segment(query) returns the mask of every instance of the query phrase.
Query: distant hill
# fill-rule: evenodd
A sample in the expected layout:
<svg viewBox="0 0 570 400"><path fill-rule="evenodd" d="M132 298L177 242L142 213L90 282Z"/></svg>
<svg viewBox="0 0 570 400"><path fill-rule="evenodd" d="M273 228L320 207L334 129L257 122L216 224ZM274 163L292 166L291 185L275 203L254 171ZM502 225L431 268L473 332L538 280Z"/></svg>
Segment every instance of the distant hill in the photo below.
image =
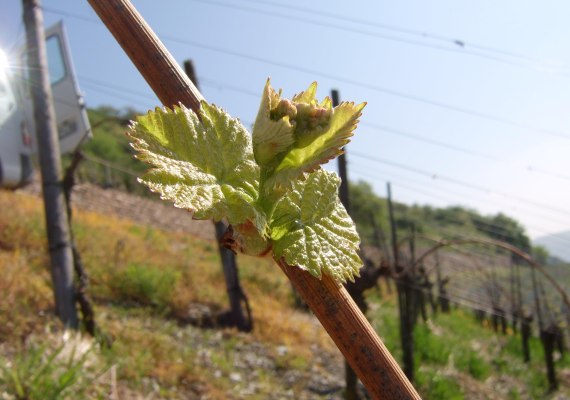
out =
<svg viewBox="0 0 570 400"><path fill-rule="evenodd" d="M544 246L550 252L551 256L557 257L567 262L570 262L570 230L561 232L554 234L542 236L533 241L535 244Z"/></svg>

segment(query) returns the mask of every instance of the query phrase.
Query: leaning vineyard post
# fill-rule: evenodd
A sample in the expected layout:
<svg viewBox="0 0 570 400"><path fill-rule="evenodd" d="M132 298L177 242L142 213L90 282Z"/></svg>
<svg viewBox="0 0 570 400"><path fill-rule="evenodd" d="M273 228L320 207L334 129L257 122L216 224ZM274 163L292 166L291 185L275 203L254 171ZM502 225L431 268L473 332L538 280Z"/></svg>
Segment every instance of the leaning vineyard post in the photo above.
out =
<svg viewBox="0 0 570 400"><path fill-rule="evenodd" d="M372 397L376 399L419 399L419 396L394 359L342 285L326 275L320 280L294 266L287 265L281 260L275 260L312 310L359 377ZM90 4L122 47L164 105L169 107L180 102L198 112L202 96L130 2L126 0L111 0L105 1L89 0Z"/></svg>

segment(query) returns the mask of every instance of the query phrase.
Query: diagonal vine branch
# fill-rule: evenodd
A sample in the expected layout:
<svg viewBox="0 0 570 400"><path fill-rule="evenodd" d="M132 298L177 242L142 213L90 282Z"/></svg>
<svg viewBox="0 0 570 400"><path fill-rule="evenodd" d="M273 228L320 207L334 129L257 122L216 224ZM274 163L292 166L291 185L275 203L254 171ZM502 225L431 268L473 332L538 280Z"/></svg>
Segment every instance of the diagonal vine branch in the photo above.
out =
<svg viewBox="0 0 570 400"><path fill-rule="evenodd" d="M374 399L419 399L419 396L398 365L343 286L324 274L321 281L298 268L287 265L281 260L275 260L288 277L303 299L308 304L355 371ZM125 0L112 0L103 2L94 0L88 0L91 5L139 70L164 105L169 107L176 104L181 103L197 112L203 97L129 1Z"/></svg>

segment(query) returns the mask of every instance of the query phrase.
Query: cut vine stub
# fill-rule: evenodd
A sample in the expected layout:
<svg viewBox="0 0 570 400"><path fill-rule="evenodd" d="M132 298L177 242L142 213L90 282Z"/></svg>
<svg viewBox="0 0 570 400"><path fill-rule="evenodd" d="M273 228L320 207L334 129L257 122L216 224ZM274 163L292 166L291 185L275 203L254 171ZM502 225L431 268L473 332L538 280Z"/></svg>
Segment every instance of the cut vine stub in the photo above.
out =
<svg viewBox="0 0 570 400"><path fill-rule="evenodd" d="M243 242L239 241L239 236L236 231L232 225L228 225L227 229L223 234L220 240L220 244L231 251L235 254L242 253L246 253L246 252L243 246ZM271 243L267 243L267 246L262 249L256 256L263 257L270 253L272 249Z"/></svg>

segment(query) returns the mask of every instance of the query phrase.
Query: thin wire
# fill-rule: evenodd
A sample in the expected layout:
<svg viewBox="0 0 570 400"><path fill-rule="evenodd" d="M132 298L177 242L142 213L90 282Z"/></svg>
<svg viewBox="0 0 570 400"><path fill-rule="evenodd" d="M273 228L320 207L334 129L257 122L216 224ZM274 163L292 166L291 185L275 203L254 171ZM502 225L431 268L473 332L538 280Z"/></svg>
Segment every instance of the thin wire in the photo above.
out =
<svg viewBox="0 0 570 400"><path fill-rule="evenodd" d="M458 46L463 49L468 47L500 55L538 63L542 63L543 60L523 54L510 51L482 45L456 38L405 28L398 26L385 24L362 19L347 17L349 16L331 13L321 9L317 10L308 8L301 7L290 4L282 4L265 0L242 0L259 4L268 5L289 10L295 10L313 15L323 16L345 22L349 22L368 26L416 36L440 41Z"/></svg>
<svg viewBox="0 0 570 400"><path fill-rule="evenodd" d="M451 150L488 160L522 167L528 172L536 172L556 178L570 181L570 176L556 173L544 170L531 166L524 166L521 164L514 164L498 157L459 147L424 137L380 124L372 123L361 121L361 125L377 129L400 136L419 141ZM259 97L259 93L235 86L231 86L209 78L200 77L200 81L203 86L208 86L220 89L227 89L246 94L252 96ZM131 93L136 95L154 99L157 98L141 91L135 91L129 88L113 85L97 80L83 76L82 79L97 85Z"/></svg>
<svg viewBox="0 0 570 400"><path fill-rule="evenodd" d="M260 91L255 91L243 88L233 85L225 83L222 83L218 81L208 78L199 75L198 79L201 85L208 86L221 90L227 89L232 91L237 92L254 97L259 100L261 93Z"/></svg>
<svg viewBox="0 0 570 400"><path fill-rule="evenodd" d="M382 179L378 177L367 174L353 168L348 170L362 176L367 176L374 180L379 180L383 182L390 182L401 188L422 194L427 196L450 202L449 198L419 190L416 188L402 184L398 181L394 181L392 175L390 179L386 178ZM475 225L475 221L473 228L477 229L477 231L482 231L496 234L513 239L514 237L505 234L502 226L489 223L490 222L480 221L479 223L483 222L485 225L497 228L498 229L491 229ZM522 228L530 228L542 234L548 234L551 232L541 228L537 227L534 225L525 224ZM569 244L570 240L563 237L555 237L558 242L562 244ZM438 227L439 230L444 225L430 224L426 223L426 220L421 222L428 227ZM552 221L561 222L553 218ZM542 219L546 219L543 216Z"/></svg>
<svg viewBox="0 0 570 400"><path fill-rule="evenodd" d="M48 13L58 14L58 15L71 18L80 20L101 26L104 24L98 19L89 17L78 14L68 12L64 10L50 7L43 6L41 7L43 11L43 12Z"/></svg>
<svg viewBox="0 0 570 400"><path fill-rule="evenodd" d="M404 131L396 128L381 124L373 123L365 121L361 121L358 125L366 126L399 136L447 149L487 160L523 168L527 173L538 173L555 178L570 181L570 175L567 175L541 169L533 166L510 162L502 158L484 153L465 148L428 138L424 136ZM226 89L254 97L259 98L260 93L233 85L231 85L209 78L200 77L200 81L204 86L208 86L216 88L220 90Z"/></svg>
<svg viewBox="0 0 570 400"><path fill-rule="evenodd" d="M14 53L16 49L20 46L20 37L23 36L24 24L23 19L21 19L19 24L17 30L16 34L13 40L13 42L8 51L8 55Z"/></svg>
<svg viewBox="0 0 570 400"><path fill-rule="evenodd" d="M499 289L506 301L508 301L510 297L508 293L504 288L499 281L494 281L495 286ZM484 259L486 259L486 263L495 265L495 267L488 267L493 269L496 270L496 268L500 268L493 260L489 260L489 254L484 254ZM472 277L476 276L472 273L468 272L470 270L462 269L461 274L457 277L465 277L466 273L471 275ZM450 292L462 291L466 291L457 285L450 288ZM451 248L453 251L461 253L471 253L474 251L468 251L462 250L455 248ZM476 298L481 299L481 295L477 295L476 292L475 295ZM451 267L456 267L455 263L451 262ZM482 286L480 290L485 291L485 286ZM473 294L474 292L472 290L467 293ZM474 287L470 282L469 287ZM442 264L446 261L444 257ZM474 259L471 259L471 262L474 262ZM510 268L504 266L501 268ZM453 280L455 283L456 279ZM544 298L544 292L543 295Z"/></svg>
<svg viewBox="0 0 570 400"><path fill-rule="evenodd" d="M138 173L132 170L122 167L119 166L109 161L99 157L87 154L83 154L84 158L89 161L103 165L115 170L126 174L136 178L140 177L141 173Z"/></svg>
<svg viewBox="0 0 570 400"><path fill-rule="evenodd" d="M133 89L128 88L120 85L110 84L104 81L103 81L88 77L84 75L77 76L82 80L95 86L101 87L112 90L116 91L129 93L136 96L143 97L153 100L157 100L157 97L151 92L138 91Z"/></svg>
<svg viewBox="0 0 570 400"><path fill-rule="evenodd" d="M494 162L506 164L524 168L528 172L534 172L555 178L570 181L570 175L567 175L544 170L533 166L510 162L502 158L453 145L432 139L419 135L407 132L391 127L384 125L362 121L360 125L366 126L399 136L447 149Z"/></svg>
<svg viewBox="0 0 570 400"><path fill-rule="evenodd" d="M357 168L349 168L349 171L376 181L380 181L385 183L390 182L395 183L398 187L436 199L442 200L447 203L449 203L453 200L450 197L441 195L441 191L435 193L419 189L418 188L401 183L401 180L417 185L423 186L426 184L421 184L409 179L405 179L399 176L393 174L383 173L389 177L384 178L370 173L361 171ZM557 223L561 223L560 218L554 218L535 213L526 211L527 214L530 214L543 220L545 219ZM541 233L549 233L547 230L538 228L534 225L527 225L526 226L535 230ZM457 193L453 193L460 197L462 202L465 195ZM559 238L560 241L569 242L569 240L563 238ZM525 206L533 211L536 209ZM445 193L451 193L446 188ZM496 202L492 203L503 206Z"/></svg>
<svg viewBox="0 0 570 400"><path fill-rule="evenodd" d="M421 103L463 114L472 116L502 124L516 127L522 129L558 137L570 140L570 135L549 129L538 128L506 118L490 114L468 109L423 97L398 91L384 87L346 78L321 71L290 64L265 59L261 57L245 54L215 46L206 45L202 43L189 40L180 39L170 36L162 35L165 40L196 47L240 58L263 63L304 73L314 76L319 76L358 87Z"/></svg>
<svg viewBox="0 0 570 400"><path fill-rule="evenodd" d="M82 80L86 81L87 85L91 84L96 86L98 88L95 90L100 90L103 92L107 92L99 88L99 86L110 89L118 91L122 93L125 92L130 93L137 96L142 96L151 99L156 99L155 96L139 91L132 90L127 88L113 85L94 79L83 76L80 76ZM398 183L400 187L420 193L425 195L445 201L449 201L449 197L446 197L439 195L420 190L409 186ZM365 174L356 170L357 173L361 175L368 176L374 179L378 177L377 176ZM546 231L542 229L538 229L533 226L529 226L532 228L542 233L546 233ZM112 93L112 95L129 100L125 96ZM484 222L486 225L491 226L491 224ZM485 228L479 227L480 230L485 230ZM494 233L502 233L498 231L494 231ZM207 81L212 82L211 79ZM556 222L560 222L557 219ZM499 226L494 226L499 228Z"/></svg>
<svg viewBox="0 0 570 400"><path fill-rule="evenodd" d="M84 82L83 85L87 87L91 87L91 90L98 91L96 92L104 93L113 97L124 100L132 104L137 104L144 108L148 108L148 105L144 105L140 101L140 99L135 99L120 93L116 93L115 91L98 86L89 82Z"/></svg>
<svg viewBox="0 0 570 400"><path fill-rule="evenodd" d="M493 193L522 202L534 205L535 206L551 210L551 211L564 214L566 217L568 214L568 210L564 210L550 205L513 195L495 191L488 188L454 178L449 177L435 173L427 172L425 170L408 166L394 161L368 155L357 151L351 150L351 154L368 160L402 169L422 175L430 177L435 180L438 179L442 181L448 182L474 190L489 193Z"/></svg>
<svg viewBox="0 0 570 400"><path fill-rule="evenodd" d="M276 12L267 11L240 5L223 3L213 0L192 0L195 2L226 8L285 19L289 21L294 20L314 26L320 26L381 39L436 50L458 54L462 54L481 58L509 65L542 72L525 64L523 64L506 59L491 55L466 49L463 45L461 49L457 48L457 43L461 43L461 41L453 41L454 47L447 47L395 36L391 36L375 32L343 26L307 18ZM312 15L318 15L321 13L317 12Z"/></svg>
<svg viewBox="0 0 570 400"><path fill-rule="evenodd" d="M486 312L491 315L500 315L493 310L492 303L488 295L477 294L478 292L458 286L452 286L448 288L447 298L456 304L460 304L468 308L475 309L481 309L486 306ZM425 292L423 287L417 283L409 282L401 282L404 286ZM434 297L440 297L437 292ZM508 318L508 312L503 315Z"/></svg>
<svg viewBox="0 0 570 400"><path fill-rule="evenodd" d="M71 101L66 98L62 98L52 94L52 98L54 102L75 108L78 104ZM39 87L39 84L35 83L30 79L26 79L26 75L20 75L21 79L25 86L30 88L30 89ZM14 70L26 71L37 70L39 68L30 68L27 66L21 66L15 67L11 66L10 68Z"/></svg>
<svg viewBox="0 0 570 400"><path fill-rule="evenodd" d="M439 38L433 35L422 35L423 40L427 38L442 41L454 47L442 46L396 36L391 36L384 34L356 28L352 28L345 25L337 25L330 23L283 13L262 10L241 5L230 4L212 0L192 0L195 2L226 8L285 19L289 21L293 20L315 26L315 25L324 27L376 38L430 49L476 57L520 68L528 69L537 72L553 74L567 78L567 74L545 71L532 66L504 58L504 57L519 58L523 56L508 55L506 52L501 53L487 49L486 50L481 46L471 46L475 51L468 48L463 41L456 39L445 39ZM340 19L339 17L313 10L311 14L316 15L320 17L324 16L330 18ZM288 6L284 8L291 9L302 10L302 8ZM527 57L523 57L533 61L542 63L543 62ZM263 5L276 6L280 6L274 3L265 4ZM487 54L484 52L497 54L498 55Z"/></svg>
<svg viewBox="0 0 570 400"><path fill-rule="evenodd" d="M224 48L216 46L207 45L201 42L178 38L168 35L161 35L164 40L204 49L235 57L288 69L345 83L354 86L363 88L412 101L430 105L436 107L496 122L502 124L516 127L528 131L536 132L570 140L570 135L553 130L535 127L506 118L453 105L416 95L406 93L376 85L372 85L361 81L346 78L321 71L281 62L274 61ZM44 8L45 11L63 15L72 18L77 18L74 14L52 8ZM87 17L81 16L80 19L87 20Z"/></svg>

